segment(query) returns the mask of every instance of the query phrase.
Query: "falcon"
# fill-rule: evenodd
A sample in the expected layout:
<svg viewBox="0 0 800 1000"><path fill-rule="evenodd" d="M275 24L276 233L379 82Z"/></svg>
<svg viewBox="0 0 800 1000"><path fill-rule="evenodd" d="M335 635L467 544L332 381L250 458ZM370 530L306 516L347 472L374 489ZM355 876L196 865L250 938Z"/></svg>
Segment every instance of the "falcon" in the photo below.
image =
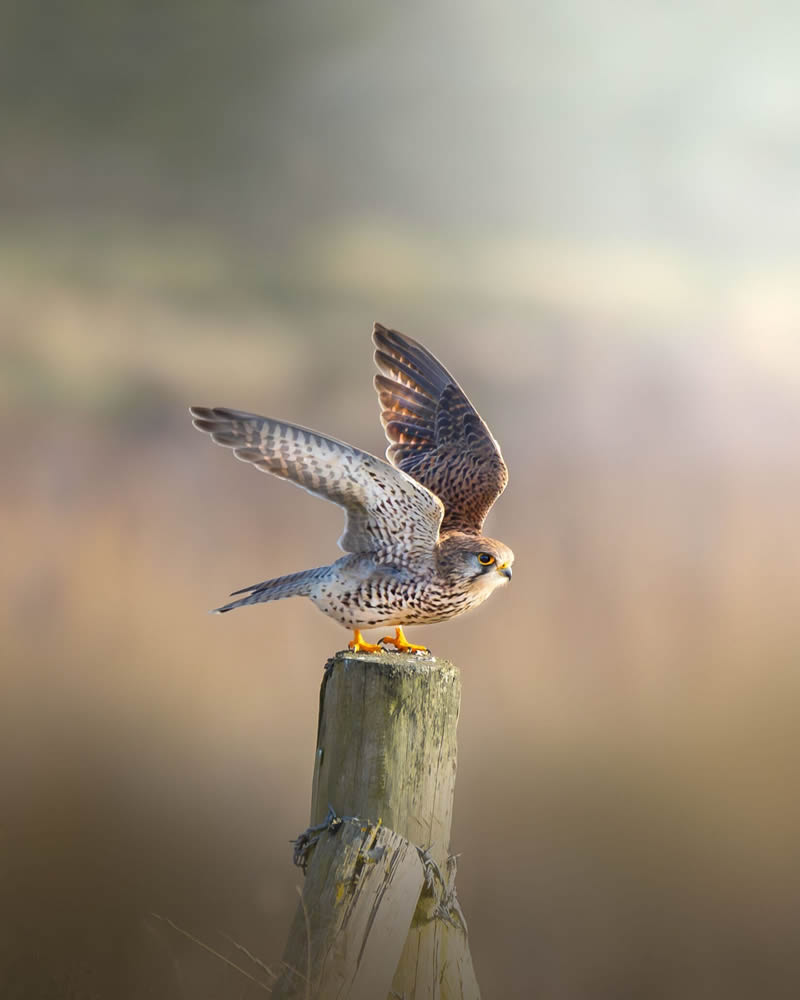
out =
<svg viewBox="0 0 800 1000"><path fill-rule="evenodd" d="M403 626L430 624L448 620L480 604L512 578L513 553L508 546L481 533L486 515L507 484L508 473L497 442L455 379L428 350L412 338L376 323L372 332L378 373L373 380L381 405L381 420L389 443L384 460L319 432L275 419L221 407L190 407L194 426L256 468L295 483L312 494L337 504L345 511L345 530L338 544L346 554L331 564L264 581L234 592L231 596L247 595L214 610L222 614L239 607L296 596L307 596L320 610L355 634L348 648L357 652L376 652L383 647L365 641L362 629L394 626L396 634L379 639L401 651L428 651L406 640Z"/></svg>

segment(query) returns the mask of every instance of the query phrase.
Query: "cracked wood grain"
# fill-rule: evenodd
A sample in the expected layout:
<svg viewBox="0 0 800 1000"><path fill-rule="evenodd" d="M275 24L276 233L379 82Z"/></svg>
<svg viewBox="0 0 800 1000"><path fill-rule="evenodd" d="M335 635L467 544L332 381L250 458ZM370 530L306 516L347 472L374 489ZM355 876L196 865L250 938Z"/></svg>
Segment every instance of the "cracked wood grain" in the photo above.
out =
<svg viewBox="0 0 800 1000"><path fill-rule="evenodd" d="M336 833L323 832L310 853L301 906L294 920L284 958L284 974L273 990L276 997L334 1000L382 1000L394 995L409 1000L480 1000L463 924L441 906L444 889L423 865L417 847L443 872L447 871L457 759L456 732L460 702L460 675L454 664L425 655L340 653L328 663L322 686L312 789L311 826L323 822L330 804L340 817L356 817L342 824ZM310 969L307 956L308 926L311 936Z"/></svg>

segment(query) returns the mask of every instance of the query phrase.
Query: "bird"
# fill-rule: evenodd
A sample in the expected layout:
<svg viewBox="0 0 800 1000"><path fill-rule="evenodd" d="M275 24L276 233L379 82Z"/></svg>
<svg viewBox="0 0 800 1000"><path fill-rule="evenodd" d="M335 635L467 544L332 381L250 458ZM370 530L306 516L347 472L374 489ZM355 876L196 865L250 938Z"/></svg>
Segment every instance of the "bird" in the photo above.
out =
<svg viewBox="0 0 800 1000"><path fill-rule="evenodd" d="M399 652L428 653L427 647L408 642L403 627L444 622L477 606L512 578L513 552L506 544L482 534L484 520L509 478L498 443L454 377L430 351L409 336L375 322L372 335L378 372L373 379L381 409L380 417L388 443L385 460L332 437L289 422L222 407L190 406L194 426L259 470L293 482L314 495L338 504L345 511L345 529L338 543L345 555L331 564L266 580L231 593L239 599L214 609L214 613L295 596L306 596L325 614L354 633L348 648L357 653L374 653L391 644ZM396 635L382 637L377 644L366 642L362 629L393 626Z"/></svg>

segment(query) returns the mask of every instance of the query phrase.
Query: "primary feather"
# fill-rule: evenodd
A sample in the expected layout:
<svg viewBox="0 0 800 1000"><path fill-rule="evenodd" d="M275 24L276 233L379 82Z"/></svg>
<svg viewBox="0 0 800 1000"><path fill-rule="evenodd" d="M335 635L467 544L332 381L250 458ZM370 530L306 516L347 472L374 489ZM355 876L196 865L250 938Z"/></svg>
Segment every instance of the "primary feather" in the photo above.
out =
<svg viewBox="0 0 800 1000"><path fill-rule="evenodd" d="M295 483L313 494L338 504L346 513L346 526L338 545L347 553L369 553L378 562L402 565L421 559L429 559L436 542L443 512L441 502L422 485L377 457L330 437L294 424L227 408L191 407L194 426L209 434L216 443L233 449L235 456L259 469Z"/></svg>
<svg viewBox="0 0 800 1000"><path fill-rule="evenodd" d="M445 509L441 531L455 530L476 534L480 532L488 511L506 486L509 475L499 447L488 428L455 379L429 351L410 337L375 323L372 338L376 346L375 361L382 373L375 376L375 386L382 407L381 418L389 444L386 454L392 464L408 474L440 498Z"/></svg>

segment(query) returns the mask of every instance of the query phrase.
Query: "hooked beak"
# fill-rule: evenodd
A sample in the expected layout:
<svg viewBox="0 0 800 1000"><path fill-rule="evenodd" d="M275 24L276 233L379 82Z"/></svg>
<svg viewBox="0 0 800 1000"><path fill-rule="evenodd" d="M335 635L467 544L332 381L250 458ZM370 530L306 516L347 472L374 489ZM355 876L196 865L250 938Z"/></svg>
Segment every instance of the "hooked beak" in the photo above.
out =
<svg viewBox="0 0 800 1000"><path fill-rule="evenodd" d="M510 580L512 577L512 568L505 563L497 566L497 571L506 578Z"/></svg>

